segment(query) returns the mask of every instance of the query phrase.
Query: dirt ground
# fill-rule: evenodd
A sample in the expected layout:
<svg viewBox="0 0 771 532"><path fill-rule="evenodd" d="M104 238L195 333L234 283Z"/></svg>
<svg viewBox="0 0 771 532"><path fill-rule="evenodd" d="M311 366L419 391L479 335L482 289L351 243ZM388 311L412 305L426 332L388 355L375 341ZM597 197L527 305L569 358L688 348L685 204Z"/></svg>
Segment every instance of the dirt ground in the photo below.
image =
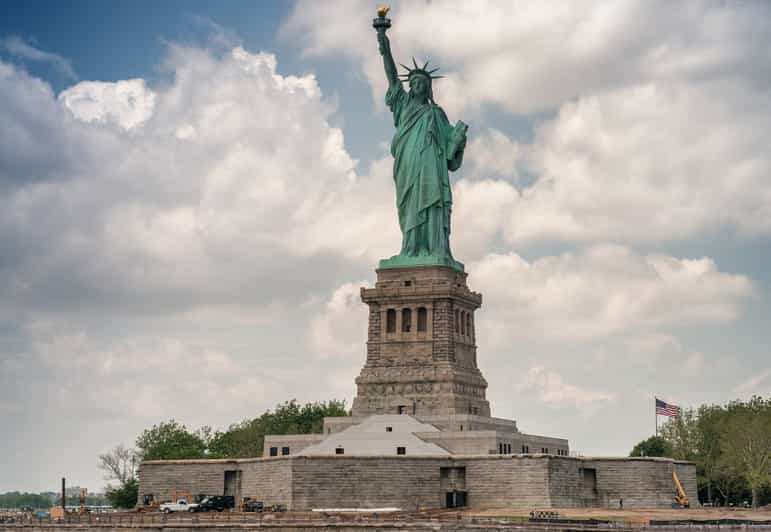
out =
<svg viewBox="0 0 771 532"><path fill-rule="evenodd" d="M562 518L581 519L591 519L621 521L632 523L645 524L652 520L707 520L728 519L771 520L771 511L767 508L755 511L749 509L729 508L659 509L637 510L625 510L594 508L571 508L569 509L543 509L547 511L557 511ZM468 510L467 515L472 516L495 517L518 519L525 519L529 517L530 509L501 508L481 511Z"/></svg>

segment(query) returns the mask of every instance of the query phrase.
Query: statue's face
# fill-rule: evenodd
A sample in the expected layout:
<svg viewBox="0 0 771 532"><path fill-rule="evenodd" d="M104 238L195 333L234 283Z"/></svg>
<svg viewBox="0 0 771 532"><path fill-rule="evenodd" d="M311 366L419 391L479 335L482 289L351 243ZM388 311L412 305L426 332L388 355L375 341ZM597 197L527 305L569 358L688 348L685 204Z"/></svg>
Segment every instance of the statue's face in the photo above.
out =
<svg viewBox="0 0 771 532"><path fill-rule="evenodd" d="M427 98L428 94L430 80L423 75L415 75L410 78L409 84L411 92L417 97L422 99Z"/></svg>

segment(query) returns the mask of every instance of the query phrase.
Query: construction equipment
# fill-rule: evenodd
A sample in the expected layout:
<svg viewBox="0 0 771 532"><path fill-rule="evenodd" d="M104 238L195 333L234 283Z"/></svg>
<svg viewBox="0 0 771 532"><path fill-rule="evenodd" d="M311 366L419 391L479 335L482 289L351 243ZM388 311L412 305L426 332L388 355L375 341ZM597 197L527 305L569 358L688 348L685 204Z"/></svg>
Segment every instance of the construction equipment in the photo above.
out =
<svg viewBox="0 0 771 532"><path fill-rule="evenodd" d="M240 508L242 512L257 512L261 513L265 510L264 503L253 498L243 497L242 501L240 504Z"/></svg>
<svg viewBox="0 0 771 532"><path fill-rule="evenodd" d="M142 506L138 508L138 511L146 511L159 510L160 502L155 498L154 494L144 494L143 498L143 502Z"/></svg>
<svg viewBox="0 0 771 532"><path fill-rule="evenodd" d="M689 508L689 500L685 491L675 470L672 471L672 476L675 486L677 493L678 494L674 497L673 508Z"/></svg>

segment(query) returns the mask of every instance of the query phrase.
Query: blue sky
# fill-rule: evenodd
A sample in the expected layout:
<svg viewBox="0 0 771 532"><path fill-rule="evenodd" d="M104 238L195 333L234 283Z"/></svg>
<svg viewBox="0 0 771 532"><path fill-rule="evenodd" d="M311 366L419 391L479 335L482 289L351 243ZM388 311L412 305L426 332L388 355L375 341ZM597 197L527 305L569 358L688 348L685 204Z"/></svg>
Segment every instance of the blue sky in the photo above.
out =
<svg viewBox="0 0 771 532"><path fill-rule="evenodd" d="M373 5L347 0L324 2L71 2L5 2L0 5L0 326L0 425L13 428L0 446L0 491L51 489L61 475L94 491L104 486L95 456L120 443L131 444L141 430L171 416L188 425L222 428L294 397L302 401L351 398L364 355L366 310L358 298L359 287L373 283L376 260L395 254L399 243L388 150L393 123L382 102L386 85L371 23ZM480 367L487 378L493 415L516 419L522 431L564 437L582 454L623 454L652 431L652 395L686 406L771 393L771 308L770 67L771 8L764 2L589 2L457 3L448 1L394 3L390 33L397 61L432 59L446 76L435 87L436 99L453 122L459 118L472 125L464 165L454 176L453 251L467 265L470 287L483 293L485 303L477 318Z"/></svg>

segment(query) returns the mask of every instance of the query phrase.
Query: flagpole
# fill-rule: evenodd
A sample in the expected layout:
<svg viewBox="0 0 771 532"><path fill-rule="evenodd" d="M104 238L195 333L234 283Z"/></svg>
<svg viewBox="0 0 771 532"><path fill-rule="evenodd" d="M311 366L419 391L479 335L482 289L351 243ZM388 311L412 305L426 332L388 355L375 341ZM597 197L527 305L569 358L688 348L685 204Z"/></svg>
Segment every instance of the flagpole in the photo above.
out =
<svg viewBox="0 0 771 532"><path fill-rule="evenodd" d="M654 396L654 414L655 434L656 438L658 435L658 426L657 421L658 417L656 407L656 396Z"/></svg>

